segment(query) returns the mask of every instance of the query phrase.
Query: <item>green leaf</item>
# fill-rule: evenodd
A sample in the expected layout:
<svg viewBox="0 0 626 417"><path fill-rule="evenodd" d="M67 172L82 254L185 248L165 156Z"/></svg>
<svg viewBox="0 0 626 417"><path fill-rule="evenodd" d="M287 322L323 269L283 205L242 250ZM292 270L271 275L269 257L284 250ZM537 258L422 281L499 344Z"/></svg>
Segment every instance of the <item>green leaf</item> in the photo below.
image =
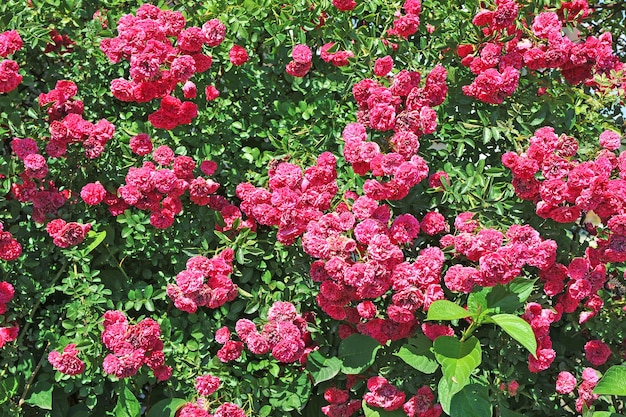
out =
<svg viewBox="0 0 626 417"><path fill-rule="evenodd" d="M406 417L406 415L401 408L391 411L387 411L383 409L375 408L370 408L363 399L362 406L365 417Z"/></svg>
<svg viewBox="0 0 626 417"><path fill-rule="evenodd" d="M430 349L432 343L429 339L422 335L420 337L409 340L409 343L401 347L395 355L402 359L407 364L421 372L427 374L433 374L439 367L439 365Z"/></svg>
<svg viewBox="0 0 626 417"><path fill-rule="evenodd" d="M136 417L140 416L140 406L139 402L134 395L128 388L129 387L124 386L123 390L119 394L117 403L113 411L115 416L116 417Z"/></svg>
<svg viewBox="0 0 626 417"><path fill-rule="evenodd" d="M492 415L492 407L487 387L479 384L471 384L466 386L452 397L449 416L454 417L483 417Z"/></svg>
<svg viewBox="0 0 626 417"><path fill-rule="evenodd" d="M487 297L487 303L489 308L494 309L498 309L502 312L511 313L515 313L523 304L532 292L534 284L537 280L531 280L524 278L517 278L506 286L498 285L492 288Z"/></svg>
<svg viewBox="0 0 626 417"><path fill-rule="evenodd" d="M33 386L31 390L31 394L25 402L45 410L52 410L52 404L53 386L50 382L46 381L39 381Z"/></svg>
<svg viewBox="0 0 626 417"><path fill-rule="evenodd" d="M609 411L597 411L592 414L592 417L623 417L625 416L621 414L617 414ZM502 417L506 417L503 413Z"/></svg>
<svg viewBox="0 0 626 417"><path fill-rule="evenodd" d="M179 408L180 408L187 402L185 399L175 398L167 398L169 399L164 399L150 406L150 410L147 414L147 417L174 417Z"/></svg>
<svg viewBox="0 0 626 417"><path fill-rule="evenodd" d="M471 313L458 305L450 301L446 300L437 300L431 304L428 310L427 319L425 320L452 320L464 318L471 316Z"/></svg>
<svg viewBox="0 0 626 417"><path fill-rule="evenodd" d="M339 349L338 356L342 363L341 371L346 374L357 374L361 373L373 364L378 350L381 346L377 340L365 335L357 334L353 334L341 342Z"/></svg>
<svg viewBox="0 0 626 417"><path fill-rule="evenodd" d="M511 314L498 314L490 317L491 320L500 327L513 338L519 342L533 355L535 355L537 348L537 344L535 335L530 325L526 321L519 317Z"/></svg>
<svg viewBox="0 0 626 417"><path fill-rule="evenodd" d="M626 396L626 367L621 365L611 366L599 381L593 392L594 394L605 395L609 395Z"/></svg>
<svg viewBox="0 0 626 417"><path fill-rule="evenodd" d="M499 405L500 417L525 417L522 414L512 411L506 407L501 404Z"/></svg>
<svg viewBox="0 0 626 417"><path fill-rule="evenodd" d="M87 236L89 238L93 238L93 242L92 242L83 250L83 254L87 255L88 254L102 243L107 236L107 234L106 230L104 230L100 232L94 232L92 229Z"/></svg>
<svg viewBox="0 0 626 417"><path fill-rule="evenodd" d="M315 385L333 378L338 374L341 369L342 363L340 359L335 357L327 358L322 355L319 351L312 351L307 358L307 362L306 366L312 377Z"/></svg>
<svg viewBox="0 0 626 417"><path fill-rule="evenodd" d="M476 337L472 336L467 341L462 341L450 336L440 336L435 341L433 345L436 359L442 365L443 378L441 378L439 385L439 400L444 411L449 414L451 401L454 394L460 391L469 382L469 378L472 372L480 365L482 358L482 353L479 341Z"/></svg>

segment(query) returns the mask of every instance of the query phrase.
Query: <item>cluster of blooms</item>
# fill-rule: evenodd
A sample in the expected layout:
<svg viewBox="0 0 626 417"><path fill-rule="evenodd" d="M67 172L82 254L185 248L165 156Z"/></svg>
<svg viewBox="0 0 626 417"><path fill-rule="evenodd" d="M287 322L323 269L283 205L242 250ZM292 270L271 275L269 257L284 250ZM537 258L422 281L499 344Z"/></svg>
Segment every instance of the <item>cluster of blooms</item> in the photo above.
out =
<svg viewBox="0 0 626 417"><path fill-rule="evenodd" d="M302 44L297 44L292 50L292 61L289 62L286 67L286 72L290 75L296 77L303 77L307 74L310 69L312 65L312 52L310 48L306 45Z"/></svg>
<svg viewBox="0 0 626 417"><path fill-rule="evenodd" d="M239 406L233 403L226 402L219 405L211 415L208 411L209 405L205 398L200 398L195 402L189 402L183 405L177 413L177 417L246 417L245 411Z"/></svg>
<svg viewBox="0 0 626 417"><path fill-rule="evenodd" d="M208 374L196 377L196 391L201 397L194 402L188 402L177 412L177 416L182 417L246 417L245 413L240 407L235 404L229 403L223 403L215 410L214 414L209 414L208 411L209 406L205 397L207 397L217 391L220 385L220 378Z"/></svg>
<svg viewBox="0 0 626 417"><path fill-rule="evenodd" d="M278 226L277 240L285 244L291 244L305 232L308 222L312 220L317 220L331 206L331 202L338 190L336 182L337 175L335 167L336 159L330 152L324 152L317 159L317 164L307 168L303 173L301 168L293 164L285 162L270 166L269 172L269 190L255 187L248 183L240 183L236 190L237 195L242 201L240 205L241 210L250 218L255 219L259 224Z"/></svg>
<svg viewBox="0 0 626 417"><path fill-rule="evenodd" d="M65 248L78 245L84 240L91 229L91 224L82 224L75 222L67 222L61 219L55 219L46 224L46 230L49 236L53 238L53 243L60 248Z"/></svg>
<svg viewBox="0 0 626 417"><path fill-rule="evenodd" d="M430 387L424 386L419 389L416 395L405 402L406 397L404 393L388 382L386 378L380 376L376 376L368 379L367 386L369 392L365 393L363 398L366 404L389 411L397 410L401 408L408 417L439 417L443 412L440 404L432 404L435 398L433 393Z"/></svg>
<svg viewBox="0 0 626 417"><path fill-rule="evenodd" d="M396 36L406 39L417 32L420 23L419 16L421 12L421 0L405 0L403 7L405 14L402 14L399 10L395 15L395 19L393 23L393 27L387 31L387 35Z"/></svg>
<svg viewBox="0 0 626 417"><path fill-rule="evenodd" d="M354 54L350 51L342 50L338 50L334 52L328 52L336 46L335 42L330 42L325 44L321 47L320 54L321 59L335 66L339 67L343 66L347 66L349 63L348 59L353 58Z"/></svg>
<svg viewBox="0 0 626 417"><path fill-rule="evenodd" d="M167 293L178 309L190 313L195 313L199 307L217 308L237 298L238 288L229 277L233 270L232 264L234 252L229 248L222 251L217 255L209 259L203 256L194 256L187 261L185 270L181 271L176 277L176 284L168 284Z"/></svg>
<svg viewBox="0 0 626 417"><path fill-rule="evenodd" d="M103 202L109 207L110 213L115 216L122 214L128 207L132 206L142 210L147 210L151 211L150 222L155 228L164 229L172 226L176 215L182 212L183 206L180 198L188 191L191 202L200 206L210 205L214 200L213 195L219 187L218 183L200 176L194 178L193 172L196 167L196 163L190 156L176 156L171 148L164 145L152 150L152 142L147 134L140 134L130 139L130 146L132 151L141 156L150 154L154 162L145 161L141 168L130 167L125 178L125 184L119 187L116 194L110 193L99 183L88 183L81 191L81 196L88 205L96 205ZM218 166L210 161L204 161L200 167L204 174L212 175Z"/></svg>
<svg viewBox="0 0 626 417"><path fill-rule="evenodd" d="M561 313L551 309L544 309L537 303L531 302L526 305L525 312L522 316L530 325L535 335L537 343L537 350L534 356L529 354L529 362L528 369L532 372L537 373L549 368L556 356L556 352L552 348L552 343L550 337L550 324L559 321L561 317Z"/></svg>
<svg viewBox="0 0 626 417"><path fill-rule="evenodd" d="M11 192L14 198L23 203L31 202L33 205L32 217L35 222L45 224L47 216L57 217L57 210L63 206L67 200L69 195L69 190L59 191L53 181L44 181L39 185L33 181L23 172L20 176L21 184L14 182L11 186Z"/></svg>
<svg viewBox="0 0 626 417"><path fill-rule="evenodd" d="M234 345L243 350L243 343L250 352L256 355L263 355L269 353L277 360L283 363L304 362L308 353L312 350L311 346L312 342L310 335L307 329L307 321L297 312L293 303L277 301L270 308L268 312L268 319L259 332L255 323L247 319L238 319L235 328L237 335L242 342L237 342L230 339L230 331L226 328L222 328L216 335L216 340L224 345L217 354L223 363L233 359L231 353ZM240 349L235 358L242 354Z"/></svg>
<svg viewBox="0 0 626 417"><path fill-rule="evenodd" d="M502 391L507 393L511 396L516 396L518 392L519 387L519 383L515 380L513 380L506 384L504 382L500 383L499 388Z"/></svg>
<svg viewBox="0 0 626 417"><path fill-rule="evenodd" d="M78 358L79 350L77 349L75 344L68 344L60 354L58 351L51 351L48 356L49 363L59 372L69 375L77 375L83 373L85 368L85 364L82 360Z"/></svg>
<svg viewBox="0 0 626 417"><path fill-rule="evenodd" d="M78 88L74 82L67 80L58 80L54 89L46 93L39 94L39 107L47 107L46 111L48 115L48 119L50 123L64 119L67 115L72 114L82 115L84 111L83 101L73 98L78 92Z"/></svg>
<svg viewBox="0 0 626 417"><path fill-rule="evenodd" d="M577 412L582 413L584 408L590 408L592 404L600 395L593 394L593 390L596 386L599 380L598 372L592 368L585 368L582 373L582 382L578 388L578 397L576 401L576 408ZM569 372L563 371L558 374L556 385L556 391L560 394L569 394L573 392L577 385L576 377Z"/></svg>
<svg viewBox="0 0 626 417"><path fill-rule="evenodd" d="M7 310L6 304L10 302L13 298L15 293L14 288L10 283L6 282L0 282L0 315L4 315ZM19 330L19 326L12 324L8 326L0 326L0 348L2 348L5 344L14 340L17 338Z"/></svg>
<svg viewBox="0 0 626 417"><path fill-rule="evenodd" d="M338 10L343 11L349 11L353 10L356 6L357 5L356 1L352 0L333 0L332 3Z"/></svg>
<svg viewBox="0 0 626 417"><path fill-rule="evenodd" d="M11 143L11 147L16 156L24 163L25 170L19 176L22 184L14 182L11 186L13 197L22 203L29 202L33 202L33 211L32 216L35 222L40 223L44 223L48 215L56 216L57 210L63 206L68 198L69 194L69 190L59 191L53 181L43 181L49 170L45 157L39 153L39 149L37 143L31 138L19 139L21 138L14 138Z"/></svg>
<svg viewBox="0 0 626 417"><path fill-rule="evenodd" d="M8 261L12 261L17 259L21 255L22 251L22 246L13 236L9 231L4 231L4 225L0 221L0 259ZM2 313L1 302L0 300L0 313Z"/></svg>
<svg viewBox="0 0 626 417"><path fill-rule="evenodd" d="M536 214L543 218L550 218L557 222L566 223L577 221L583 212L594 211L605 224L612 216L626 212L625 198L626 180L626 153L616 156L613 151L620 147L620 137L617 133L607 130L600 135L600 143L603 148L594 161L579 162L571 159L577 154L578 144L575 138L563 134L558 136L552 127L542 127L536 131L530 139L530 144L527 150L521 154L507 152L502 157L502 164L513 172L513 185L519 198L532 201L537 205ZM613 175L620 178L611 179Z"/></svg>
<svg viewBox="0 0 626 417"><path fill-rule="evenodd" d="M106 119L102 119L94 124L82 118L84 110L83 102L72 98L78 93L76 84L67 80L57 81L55 88L49 92L40 94L39 99L40 107L50 106L46 109L50 123L50 137L45 150L51 158L59 158L66 154L68 145L74 143L81 143L87 158L94 159L101 155L106 145L111 139L115 132L115 126Z"/></svg>
<svg viewBox="0 0 626 417"><path fill-rule="evenodd" d="M541 272L547 270L555 264L557 244L552 240L543 240L537 231L527 225L514 225L509 228L505 235L494 229L480 228L478 222L472 219L474 213L466 212L459 215L455 220L456 234L443 236L440 242L442 247L453 247L455 254L464 256L467 260L478 263L478 267L468 266L457 264L450 267L446 272L444 279L447 288L453 292L467 293L471 292L475 285L483 287L490 287L500 284L507 284L520 275L524 266L532 266L538 268Z"/></svg>
<svg viewBox="0 0 626 417"><path fill-rule="evenodd" d="M171 129L181 124L189 124L197 113L197 105L191 102L179 103L170 95L177 86L187 84L194 74L207 71L212 66L212 57L203 53L203 46L215 47L221 44L225 38L226 28L218 19L209 20L201 27L193 26L185 29L186 20L180 12L160 9L154 5L144 4L137 9L136 16L129 14L122 16L118 22L118 37L101 40L100 48L112 62L116 63L123 59L130 62L130 80L121 78L111 81L111 91L118 100L134 102L148 102L156 98L162 98L161 108L148 119L156 128ZM242 65L248 58L245 49L237 46L231 49L230 58L234 65ZM171 38L177 38L175 47Z"/></svg>
<svg viewBox="0 0 626 417"><path fill-rule="evenodd" d="M22 76L19 72L19 65L15 61L8 59L4 59L0 61L0 93L6 93L15 89L22 82ZM0 58L5 58L10 55L21 49L23 44L22 40L18 32L14 30L13 30L0 33Z"/></svg>
<svg viewBox="0 0 626 417"><path fill-rule="evenodd" d="M519 11L519 6L515 0L496 0L496 10L480 10L472 21L475 25L484 27L483 33L489 37L475 55L473 46L467 44L459 50L463 65L467 66L477 76L471 85L462 87L464 93L487 103L500 104L517 89L521 68L532 70L558 69L569 84L577 84L584 82L589 85L598 86L593 80L595 74L609 75L613 71L620 71L624 66L612 52L612 38L610 33L605 33L598 37L591 36L572 40L563 31L564 24L576 18L581 18L589 13L589 8L586 0L579 0L575 2L564 2L558 12L546 11L535 16L532 23L522 22L522 26L531 28L532 36L515 26ZM510 39L506 42L501 42L502 38Z"/></svg>
<svg viewBox="0 0 626 417"><path fill-rule="evenodd" d="M330 417L348 417L354 414L356 411L361 410L362 402L356 399L350 399L348 389L342 390L335 387L330 387L324 391L324 398L329 404L321 408L324 415Z"/></svg>
<svg viewBox="0 0 626 417"><path fill-rule="evenodd" d="M358 123L349 124L343 131L344 147L344 158L350 163L357 174L364 175L369 172L376 176L384 176L390 178L386 183L375 179L366 180L363 188L367 196L377 200L390 199L396 200L404 198L412 187L428 177L428 168L424 160L417 155L420 136L435 132L437 125L437 116L433 108L444 101L447 93L446 70L438 64L427 76L424 87L419 87L421 76L418 72L403 70L394 76L389 89L373 79L365 79L353 85L353 94L359 106L357 117ZM391 152L383 153L379 144L373 141L368 141L366 127L382 132L393 130L394 134L386 139Z"/></svg>
<svg viewBox="0 0 626 417"><path fill-rule="evenodd" d="M379 340L382 345L389 340L398 340L409 336L418 327L414 313L419 309L427 310L433 301L445 298L440 284L443 265L445 260L443 252L438 247L429 247L422 250L414 262L405 261L402 246L409 244L418 236L420 229L426 234L438 234L446 231L447 225L439 213L428 213L420 223L412 214L398 215L392 222L389 206L379 205L377 201L364 195L355 199L350 211L344 202L336 210L310 222L302 239L303 250L317 259L311 266L310 274L313 281L320 283L320 291L317 297L317 303L331 318L338 320L345 320L350 324L340 327L341 336L345 337L355 330ZM386 309L386 319L381 318L373 301L384 295L390 301ZM391 289L394 294L387 294Z"/></svg>
<svg viewBox="0 0 626 417"><path fill-rule="evenodd" d="M160 381L166 380L171 376L172 368L164 364L163 343L160 339L160 328L158 323L150 318L145 319L135 325L130 326L124 312L109 310L104 315L102 338L104 345L113 352L105 357L103 364L104 371L118 378L130 377L136 374L144 363L153 371L156 378Z"/></svg>
<svg viewBox="0 0 626 417"><path fill-rule="evenodd" d="M249 56L245 48L236 44L231 47L229 51L229 59L232 64L236 66L240 66L249 60Z"/></svg>
<svg viewBox="0 0 626 417"><path fill-rule="evenodd" d="M56 29L52 29L49 34L52 42L47 43L43 53L57 52L60 54L72 53L73 49L72 45L76 43L72 40L71 40L67 34L60 34Z"/></svg>

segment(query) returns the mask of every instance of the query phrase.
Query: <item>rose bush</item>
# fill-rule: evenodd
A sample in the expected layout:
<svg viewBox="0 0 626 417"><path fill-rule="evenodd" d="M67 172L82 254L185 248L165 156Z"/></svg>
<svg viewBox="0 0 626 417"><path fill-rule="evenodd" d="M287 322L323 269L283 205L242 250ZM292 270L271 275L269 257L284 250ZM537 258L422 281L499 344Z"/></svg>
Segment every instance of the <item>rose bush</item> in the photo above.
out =
<svg viewBox="0 0 626 417"><path fill-rule="evenodd" d="M0 414L10 416L349 416L618 416L623 414L625 340L626 152L622 146L625 69L623 3L604 0L397 1L327 0L163 1L153 4L115 0L9 0L0 5L0 361Z"/></svg>

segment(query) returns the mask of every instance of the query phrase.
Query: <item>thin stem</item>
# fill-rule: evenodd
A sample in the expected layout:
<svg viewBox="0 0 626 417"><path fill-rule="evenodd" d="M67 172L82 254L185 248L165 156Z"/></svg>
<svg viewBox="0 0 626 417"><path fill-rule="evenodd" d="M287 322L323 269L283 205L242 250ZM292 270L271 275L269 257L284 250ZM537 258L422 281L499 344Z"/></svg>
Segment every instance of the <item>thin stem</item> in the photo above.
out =
<svg viewBox="0 0 626 417"><path fill-rule="evenodd" d="M44 361L47 356L46 354L49 346L50 346L50 342L48 342L40 359L38 363L32 373L27 383L26 384L23 392L17 405L21 408L23 404L36 375L41 367Z"/></svg>

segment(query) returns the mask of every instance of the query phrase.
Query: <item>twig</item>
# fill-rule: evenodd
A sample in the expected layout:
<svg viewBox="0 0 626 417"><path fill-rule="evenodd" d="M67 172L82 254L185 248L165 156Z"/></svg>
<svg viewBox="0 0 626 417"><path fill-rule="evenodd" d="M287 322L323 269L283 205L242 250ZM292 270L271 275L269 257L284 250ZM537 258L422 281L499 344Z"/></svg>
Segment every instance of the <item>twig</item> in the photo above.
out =
<svg viewBox="0 0 626 417"><path fill-rule="evenodd" d="M18 403L18 406L21 408L25 401L25 399L30 388L37 373L41 367L43 362L46 357L47 350L50 345L50 342L48 342L40 359L37 365L33 371L27 383Z"/></svg>

